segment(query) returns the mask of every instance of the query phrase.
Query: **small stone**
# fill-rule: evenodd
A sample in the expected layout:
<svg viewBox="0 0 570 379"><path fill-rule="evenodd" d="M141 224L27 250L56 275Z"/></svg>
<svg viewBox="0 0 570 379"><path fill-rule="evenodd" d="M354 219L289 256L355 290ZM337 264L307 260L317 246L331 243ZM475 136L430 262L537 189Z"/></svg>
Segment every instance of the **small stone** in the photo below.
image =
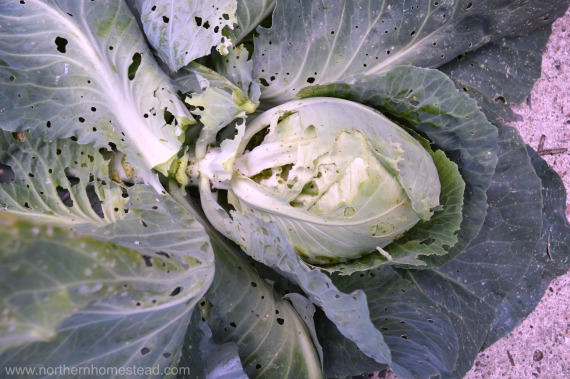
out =
<svg viewBox="0 0 570 379"><path fill-rule="evenodd" d="M541 350L536 350L533 355L533 360L538 362L542 360L544 356Z"/></svg>

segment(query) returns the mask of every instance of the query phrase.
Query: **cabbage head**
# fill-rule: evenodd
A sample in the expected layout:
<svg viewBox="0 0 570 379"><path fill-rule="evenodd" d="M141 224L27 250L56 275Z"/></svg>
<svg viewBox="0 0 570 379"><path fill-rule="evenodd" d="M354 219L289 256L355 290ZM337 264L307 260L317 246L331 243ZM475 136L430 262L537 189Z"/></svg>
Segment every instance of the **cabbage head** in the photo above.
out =
<svg viewBox="0 0 570 379"><path fill-rule="evenodd" d="M402 128L373 109L350 101L332 98L311 98L289 102L267 111L250 122L238 150L228 196L230 202L239 212L250 212L266 222L276 223L299 254L307 261L313 263L333 263L362 256L376 249L381 249L396 239L421 220L428 220L439 203L440 186L438 172L430 155L421 144Z"/></svg>

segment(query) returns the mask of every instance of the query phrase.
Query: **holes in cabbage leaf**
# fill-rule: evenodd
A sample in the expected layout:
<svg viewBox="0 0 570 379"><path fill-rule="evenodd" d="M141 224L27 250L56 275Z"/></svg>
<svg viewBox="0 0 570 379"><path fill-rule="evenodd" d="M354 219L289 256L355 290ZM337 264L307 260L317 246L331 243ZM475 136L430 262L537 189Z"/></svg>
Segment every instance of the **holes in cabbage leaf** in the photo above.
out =
<svg viewBox="0 0 570 379"><path fill-rule="evenodd" d="M140 351L141 355L145 356L145 355L149 354L151 350L147 347L143 347Z"/></svg>
<svg viewBox="0 0 570 379"><path fill-rule="evenodd" d="M284 325L285 320L282 318L277 318L276 320L279 325Z"/></svg>
<svg viewBox="0 0 570 379"><path fill-rule="evenodd" d="M245 152L247 151L251 151L256 147L262 144L266 136L269 132L269 127L266 127L256 133L248 142L244 150Z"/></svg>
<svg viewBox="0 0 570 379"><path fill-rule="evenodd" d="M505 97L501 95L498 96L494 99L495 103L499 103L500 102L504 104L506 104L506 102L507 102Z"/></svg>
<svg viewBox="0 0 570 379"><path fill-rule="evenodd" d="M86 188L87 197L89 198L90 204L90 205L93 210L100 218L104 219L104 214L102 208L102 202L96 192L93 184L88 184Z"/></svg>
<svg viewBox="0 0 570 379"><path fill-rule="evenodd" d="M153 266L152 259L151 257L146 255L142 255L143 260L144 260L146 268L147 267L151 267Z"/></svg>
<svg viewBox="0 0 570 379"><path fill-rule="evenodd" d="M202 27L202 18L197 16L195 18L196 25L200 27L201 25Z"/></svg>
<svg viewBox="0 0 570 379"><path fill-rule="evenodd" d="M66 47L68 44L68 40L59 36L55 38L55 42L56 46L58 52L62 53L66 53Z"/></svg>
<svg viewBox="0 0 570 379"><path fill-rule="evenodd" d="M162 19L165 24L168 24L169 22L169 18L166 16L162 16Z"/></svg>
<svg viewBox="0 0 570 379"><path fill-rule="evenodd" d="M0 183L7 183L14 182L15 180L15 174L11 168L10 166L0 163Z"/></svg>
<svg viewBox="0 0 570 379"><path fill-rule="evenodd" d="M182 287L178 286L180 287L177 287L171 292L169 296L176 296L180 294L182 290Z"/></svg>
<svg viewBox="0 0 570 379"><path fill-rule="evenodd" d="M12 137L16 140L20 142L24 142L26 140L24 132L19 131L17 132L12 132Z"/></svg>
<svg viewBox="0 0 570 379"><path fill-rule="evenodd" d="M265 78L259 78L260 83L264 86L267 87L269 86L269 84Z"/></svg>
<svg viewBox="0 0 570 379"><path fill-rule="evenodd" d="M169 113L168 108L165 108L164 111L164 122L165 120L166 124L171 125L176 122L175 116L170 112Z"/></svg>
<svg viewBox="0 0 570 379"><path fill-rule="evenodd" d="M56 189L58 195L60 199L63 203L66 206L70 208L73 207L74 203L71 197L69 190L60 186L59 185Z"/></svg>
<svg viewBox="0 0 570 379"><path fill-rule="evenodd" d="M172 258L171 257L168 253L161 251L156 252L157 255L164 257L168 259Z"/></svg>
<svg viewBox="0 0 570 379"><path fill-rule="evenodd" d="M307 79L307 83L312 84L315 82L315 78L314 77L310 77L308 78Z"/></svg>
<svg viewBox="0 0 570 379"><path fill-rule="evenodd" d="M130 80L134 80L136 73L140 66L142 59L142 58L141 54L137 52L133 56L131 64L129 65L128 72L128 79Z"/></svg>

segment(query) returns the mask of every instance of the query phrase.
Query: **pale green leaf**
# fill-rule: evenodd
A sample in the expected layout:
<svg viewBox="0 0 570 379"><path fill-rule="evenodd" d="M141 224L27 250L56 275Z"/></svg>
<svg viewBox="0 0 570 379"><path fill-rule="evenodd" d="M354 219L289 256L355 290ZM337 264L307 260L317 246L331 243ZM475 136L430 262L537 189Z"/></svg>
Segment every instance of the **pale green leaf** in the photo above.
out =
<svg viewBox="0 0 570 379"><path fill-rule="evenodd" d="M29 133L19 132L16 139L10 132L0 131L0 162L13 172L14 178L9 182L0 183L0 205L10 213L25 216L37 222L70 226L84 224L103 225L117 220L123 217L126 203L121 186L110 179L111 175L109 171L110 157L106 158L91 145L80 145L67 140L59 140L53 143L48 143L36 138L31 137Z"/></svg>
<svg viewBox="0 0 570 379"><path fill-rule="evenodd" d="M216 256L216 272L212 285L206 294L205 301L201 303L203 318L208 320L216 343L224 344L231 342L237 344L241 361L248 376L252 378L322 378L321 360L313 343L312 334L307 325L306 317L301 318L289 301L280 297L255 269L238 248L209 226L204 216L189 208L198 220L204 220ZM190 207L189 200L179 188L168 188L175 198Z"/></svg>
<svg viewBox="0 0 570 379"><path fill-rule="evenodd" d="M1 285L3 308L8 316L0 322L8 351L0 357L1 366L86 366L125 367L129 364L150 367L160 366L164 368L177 362L192 309L208 288L213 278L214 264L210 242L201 224L167 194L147 185L137 184L124 188L107 177L109 161L90 145L80 145L69 140L61 140L51 144L31 137L25 132L17 136L24 141L14 139L10 133L2 132L0 161L4 169L13 172L14 181L0 184L0 201L4 204L2 235L0 239L1 270L7 278ZM56 186L70 189L68 194L59 194Z"/></svg>
<svg viewBox="0 0 570 379"><path fill-rule="evenodd" d="M237 20L235 15L237 5L235 0L221 0L214 3L196 0L140 0L138 5L145 33L150 43L157 51L159 56L168 66L172 71L176 71L196 59L209 54L213 47L225 55L232 41L221 33L225 27L232 29Z"/></svg>
<svg viewBox="0 0 570 379"><path fill-rule="evenodd" d="M512 0L451 0L429 1L421 0L401 1L379 0L357 0L353 1L331 0L326 2L304 1L278 1L273 16L273 22L270 29L257 28L260 36L255 42L255 75L262 85L262 99L275 104L294 99L297 92L308 84L324 84L336 81L351 82L356 76L382 73L400 65L411 65L428 68L437 67L454 59L459 55L506 36L525 35L530 31L551 23L555 15L562 15L568 6L557 0L538 1Z"/></svg>
<svg viewBox="0 0 570 379"><path fill-rule="evenodd" d="M382 334L371 322L365 293L359 290L348 293L344 293L338 290L331 280L329 276L318 269L311 269L301 260L277 225L271 222L265 223L249 213L245 214L233 211L233 216L240 234L240 244L251 257L276 270L300 286L312 302L323 310L329 319L334 322L341 333L347 338L353 341L364 354L380 363L389 364L391 360L390 350L385 342Z"/></svg>
<svg viewBox="0 0 570 379"><path fill-rule="evenodd" d="M12 131L30 129L33 136L48 140L76 136L79 143L94 143L98 147L109 147L111 143L128 156L128 161L138 169L147 170L159 165L169 165L179 151L181 131L192 118L176 94L167 75L160 70L133 16L123 1L105 3L83 0L49 1L33 0L22 2L2 0L0 4L0 22L3 31L0 37L0 60L4 63L0 68L0 128ZM165 122L166 110L177 119L172 125Z"/></svg>

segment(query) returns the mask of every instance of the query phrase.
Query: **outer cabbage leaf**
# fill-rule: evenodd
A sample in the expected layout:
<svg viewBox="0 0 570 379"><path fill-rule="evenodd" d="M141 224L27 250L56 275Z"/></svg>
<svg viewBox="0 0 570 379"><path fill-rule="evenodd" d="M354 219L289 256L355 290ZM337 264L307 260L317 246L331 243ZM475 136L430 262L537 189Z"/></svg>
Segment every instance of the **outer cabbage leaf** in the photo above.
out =
<svg viewBox="0 0 570 379"><path fill-rule="evenodd" d="M390 368L402 378L426 378L439 375L443 378L451 378L458 356L459 340L449 319L436 303L434 304L409 281L404 279L388 266L384 266L350 277L333 276L334 283L343 291L348 292L360 289L365 292L369 306L373 323L383 334L392 354L393 362ZM326 354L325 368L327 375L334 377L345 377L363 370L376 371L383 367L374 362L356 350L356 345L342 337L330 321L322 320L319 336L323 343Z"/></svg>
<svg viewBox="0 0 570 379"><path fill-rule="evenodd" d="M182 342L191 309L207 288L212 278L211 261L199 261L201 246L191 247L196 241L178 242L179 248L183 245L193 248L184 255L169 255L169 246L161 246L160 254L144 255L140 252L122 247L113 242L78 236L73 232L50 226L37 226L22 221L3 226L2 251L2 271L11 276L4 278L2 288L3 308L8 316L2 322L2 346L10 349L0 356L0 367L41 365L46 367L69 366L126 367L133 364L142 367L166 367L176 363L180 355ZM170 229L170 239L176 232Z"/></svg>
<svg viewBox="0 0 570 379"><path fill-rule="evenodd" d="M201 316L201 310L198 306L194 311L191 322L186 335L180 366L191 368L190 377L197 379L201 378L216 379L249 379L243 369L243 365L240 359L237 343L232 342L228 342L221 344L216 343L213 339L212 332L206 322L202 321ZM177 377L181 379L189 378L189 376L181 370Z"/></svg>
<svg viewBox="0 0 570 379"><path fill-rule="evenodd" d="M348 294L340 291L335 287L329 276L318 269L311 269L303 262L288 242L281 230L273 222L265 223L254 216L246 213L233 212L239 235L239 240L243 241L241 246L247 254L256 260L274 269L301 287L312 302L322 309L326 314L337 326L343 335L353 341L363 353L379 362L387 364L391 362L391 356L381 332L376 329L371 322L365 295L362 291L358 290Z"/></svg>
<svg viewBox="0 0 570 379"><path fill-rule="evenodd" d="M79 143L94 143L98 147L108 147L110 142L128 156L128 161L136 168L146 170L155 167L165 171L178 153L182 131L192 118L169 83L169 78L158 67L133 16L122 1L107 4L83 0L60 0L15 2L2 0L0 19L3 32L0 38L0 128L12 131L30 129L33 135L47 140L75 136ZM177 118L175 124L166 124L165 119L166 110Z"/></svg>
<svg viewBox="0 0 570 379"><path fill-rule="evenodd" d="M221 0L214 3L195 0L137 0L137 7L139 11L145 33L150 43L157 51L159 56L168 66L172 71L176 71L196 59L210 54L212 47L225 54L232 41L221 32L227 27L231 29L236 22L236 0Z"/></svg>
<svg viewBox="0 0 570 379"><path fill-rule="evenodd" d="M541 184L530 162L526 148L521 138L513 128L499 125L500 136L499 145L499 161L493 183L488 190L488 205L487 216L479 234L470 244L467 249L453 260L438 268L424 271L412 271L402 272L403 276L411 280L419 290L437 304L452 321L458 340L462 341L458 351L459 355L454 372L455 377L460 377L465 374L472 364L475 357L484 344L487 334L492 327L494 316L504 300L514 291L530 266L540 265L534 260L543 225Z"/></svg>
<svg viewBox="0 0 570 379"><path fill-rule="evenodd" d="M245 371L252 377L289 378L293 377L306 378L323 378L321 363L310 334L305 325L290 303L285 299L276 299L271 287L250 267L247 261L239 257L239 253L225 242L220 244L216 241L214 245L216 253L216 277L205 298L213 305L208 321L213 330L216 342L234 341L238 346ZM244 292L248 294L248 301L242 300Z"/></svg>
<svg viewBox="0 0 570 379"><path fill-rule="evenodd" d="M492 179L497 159L497 128L488 122L474 100L456 89L452 81L439 71L406 66L395 68L382 75L364 76L351 85L344 83L333 83L328 85L308 87L301 92L299 96L333 96L347 99L371 106L389 117L423 134L438 147L442 149L449 158L457 164L466 186L462 213L463 218L458 236L458 241L454 246L447 248L448 254L436 257L424 257L425 262L438 265L464 250L467 244L478 232L484 220L486 195L485 191Z"/></svg>
<svg viewBox="0 0 570 379"><path fill-rule="evenodd" d="M550 24L522 37L507 37L490 43L477 50L464 53L439 68L453 79L457 87L468 93L471 97L475 98L485 114L491 122L513 121L517 117L510 108L511 104L521 103L529 94L535 82L541 75L542 54L550 33Z"/></svg>
<svg viewBox="0 0 570 379"><path fill-rule="evenodd" d="M565 199L567 195L563 184L557 173L531 148L527 146L527 150L533 166L542 182L543 214L543 224L541 238L525 273L520 278L515 289L502 302L498 307L492 327L485 341L484 349L489 346L512 330L530 314L543 296L551 280L566 273L570 267L570 227L565 212L566 206Z"/></svg>
<svg viewBox="0 0 570 379"><path fill-rule="evenodd" d="M28 217L37 222L75 226L86 224L101 226L122 219L125 214L126 199L122 196L123 190L121 186L110 179L110 159L106 158L90 145L81 145L64 140L47 143L40 139L31 137L29 133L19 132L16 139L10 132L0 131L0 163L14 174L10 181L0 181L0 205L10 213Z"/></svg>
<svg viewBox="0 0 570 379"><path fill-rule="evenodd" d="M263 85L262 98L273 103L280 103L293 99L296 93L308 83L324 84L336 81L350 82L363 73L368 75L381 73L399 65L412 65L422 67L438 67L464 53L506 36L523 35L551 22L564 13L569 3L554 0L535 2L520 0L490 0L480 1L458 0L429 1L415 0L397 2L386 0L367 0L349 1L335 0L324 3L312 1L278 2L273 15L273 23L270 29L258 29L260 35L255 44L255 76Z"/></svg>
<svg viewBox="0 0 570 379"><path fill-rule="evenodd" d="M236 343L239 350L239 355L245 371L250 377L287 378L322 378L321 361L306 325L286 298L279 298L272 288L256 271L235 245L230 242L209 226L204 216L200 215L193 211L197 218L202 220L208 231L216 257L216 273L212 284L201 304L203 318L207 320L216 343ZM191 199L185 198L182 190L172 186L169 191L182 203L191 204Z"/></svg>
<svg viewBox="0 0 570 379"><path fill-rule="evenodd" d="M88 366L96 362L104 366L126 367L127 363L151 367L157 364L165 367L173 363L179 357L181 340L178 336L186 326L188 310L197 300L199 271L195 268L185 269L175 260L153 259L158 268L149 268L149 260L136 251L123 248L113 243L79 236L74 232L51 226L37 226L2 212L2 238L1 242L3 279L1 288L5 317L0 325L2 346L1 367L42 365L53 367L63 364L70 366L81 365ZM140 322L140 328L134 330L125 326ZM175 291L182 286L188 286L183 291ZM56 356L52 354L56 349L61 353ZM193 289L188 287L189 282L195 284ZM124 341L131 341L126 347ZM182 261L190 262L182 257Z"/></svg>
<svg viewBox="0 0 570 379"><path fill-rule="evenodd" d="M0 356L0 366L80 366L125 367L131 364L148 367L165 367L178 362L185 331L193 307L204 294L213 279L213 255L209 241L201 224L164 193L159 195L151 186L137 184L124 191L107 176L108 163L93 146L77 144L69 140L61 140L53 144L37 140L24 133L25 141L18 141L2 131L2 155L0 161L14 173L14 182L0 184L0 200L4 205L3 216L6 238L1 238L2 272L14 277L2 285L3 309L11 315L0 322L8 347L14 347ZM74 204L65 201L54 189L56 185L70 190L67 194ZM14 327L14 320L21 320L28 332L22 333L24 326ZM102 201L99 211L91 205ZM31 224L29 219L39 221L42 225ZM24 206L14 206L22 201Z"/></svg>

